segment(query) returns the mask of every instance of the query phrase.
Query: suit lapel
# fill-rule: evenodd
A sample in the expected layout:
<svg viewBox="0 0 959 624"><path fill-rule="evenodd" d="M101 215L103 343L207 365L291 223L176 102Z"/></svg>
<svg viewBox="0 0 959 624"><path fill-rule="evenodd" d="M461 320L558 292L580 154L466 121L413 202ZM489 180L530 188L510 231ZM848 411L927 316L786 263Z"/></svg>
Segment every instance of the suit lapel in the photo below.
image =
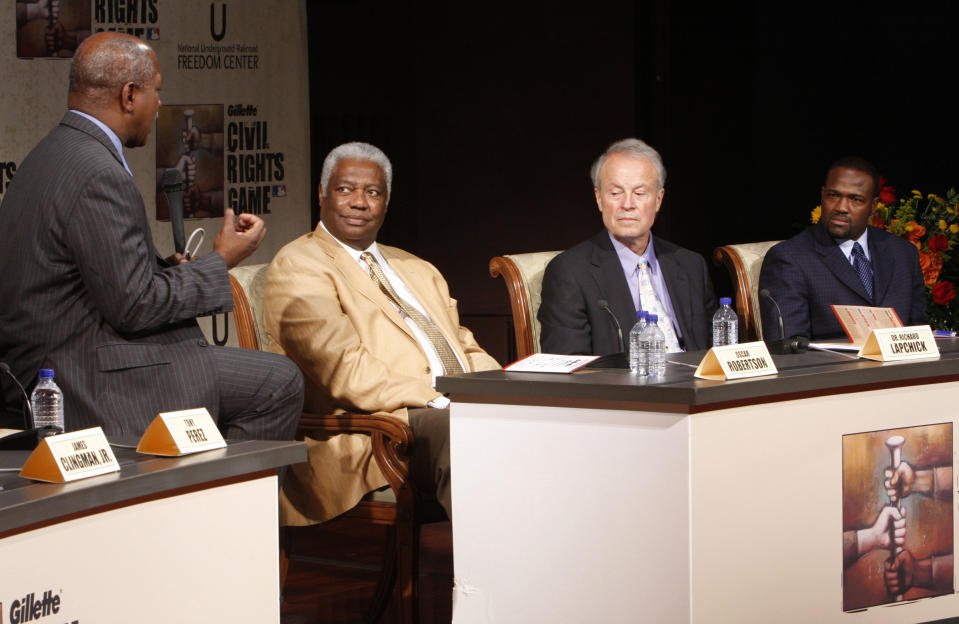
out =
<svg viewBox="0 0 959 624"><path fill-rule="evenodd" d="M635 323L636 315L636 304L633 300L624 273L622 264L609 239L608 233L604 230L592 239L594 246L588 270L597 284L599 291L609 304L611 310L619 322L625 335ZM597 302L590 302L590 305L598 305Z"/></svg>
<svg viewBox="0 0 959 624"><path fill-rule="evenodd" d="M873 268L874 282L874 303L877 305L884 300L893 278L894 268L883 263L891 263L892 253L887 250L886 240L878 234L879 230L869 227L868 245L870 253L870 262Z"/></svg>
<svg viewBox="0 0 959 624"><path fill-rule="evenodd" d="M654 246L657 262L662 273L671 305L676 316L676 321L682 332L685 341L692 337L691 322L692 314L688 280L686 273L678 263L671 249L660 243L660 239L655 239Z"/></svg>
<svg viewBox="0 0 959 624"><path fill-rule="evenodd" d="M471 372L472 364L460 340L457 314L451 314L448 295L444 296L446 289L441 289L437 283L435 273L428 269L428 263L407 253L398 254L396 248L380 245L380 251L406 286L414 295L425 311L430 320L434 323L455 353L466 372Z"/></svg>
<svg viewBox="0 0 959 624"><path fill-rule="evenodd" d="M389 263L394 272L399 276L403 283L413 294L426 311L428 316L443 332L449 341L449 330L448 323L444 323L446 315L438 308L439 304L434 293L422 290L421 286L430 281L430 276L422 274L415 262L410 262L407 257L401 257L394 253L391 247L380 245L380 250Z"/></svg>
<svg viewBox="0 0 959 624"><path fill-rule="evenodd" d="M857 293L868 305L873 305L858 275L837 244L821 226L815 226L814 232L815 248L827 269L834 274L837 279L851 290ZM874 249L870 244L870 250Z"/></svg>
<svg viewBox="0 0 959 624"><path fill-rule="evenodd" d="M422 261L405 254L395 254L394 248L380 245L380 251L388 261L393 270L399 275L405 285L413 294L426 312L428 317L438 328L449 344L458 355L464 365L469 366L468 359L459 342L458 327L453 324L453 320L449 313L449 302L440 296L440 291L435 288L426 288L433 283L434 277L432 273L423 270L425 265Z"/></svg>
<svg viewBox="0 0 959 624"><path fill-rule="evenodd" d="M367 299L377 306L389 320L416 342L415 337L403 318L388 297L381 291L379 287L341 245L318 224L314 234L324 253L330 257L333 264L336 268L350 284L354 292L359 294Z"/></svg>

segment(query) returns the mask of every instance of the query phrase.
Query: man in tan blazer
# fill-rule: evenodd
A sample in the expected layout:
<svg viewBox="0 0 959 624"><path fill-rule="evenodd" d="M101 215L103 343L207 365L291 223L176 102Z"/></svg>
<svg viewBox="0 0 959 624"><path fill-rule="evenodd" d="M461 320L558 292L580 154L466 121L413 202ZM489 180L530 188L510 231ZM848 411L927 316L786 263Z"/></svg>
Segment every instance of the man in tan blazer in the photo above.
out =
<svg viewBox="0 0 959 624"><path fill-rule="evenodd" d="M419 475L415 465L410 470L419 491L433 492L450 515L448 400L433 388L438 375L500 368L498 363L477 344L470 331L459 325L457 307L441 274L430 263L399 249L374 242L386 214L392 179L392 166L383 151L366 143L347 143L336 148L325 158L319 189L321 220L316 229L286 245L275 257L267 273L265 289L265 321L272 351L290 356L302 369L306 382L305 410L317 413L352 411L391 414L410 423L415 436L412 463L427 466ZM281 501L281 524L301 525L325 521L353 507L366 493L387 484L375 463L368 435L343 434L310 443L309 462L293 466L285 481Z"/></svg>

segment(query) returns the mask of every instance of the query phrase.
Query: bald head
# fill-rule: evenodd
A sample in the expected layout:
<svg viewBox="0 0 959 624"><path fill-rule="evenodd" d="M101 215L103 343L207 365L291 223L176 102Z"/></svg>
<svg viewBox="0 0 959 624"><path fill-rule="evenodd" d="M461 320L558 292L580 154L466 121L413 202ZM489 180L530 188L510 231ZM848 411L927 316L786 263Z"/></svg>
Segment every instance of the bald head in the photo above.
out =
<svg viewBox="0 0 959 624"><path fill-rule="evenodd" d="M127 82L139 85L147 84L157 71L156 56L150 47L140 40L130 35L112 32L100 32L86 39L75 52L70 71L69 106L86 112L90 105L100 106L109 101Z"/></svg>
<svg viewBox="0 0 959 624"><path fill-rule="evenodd" d="M162 83L156 55L150 47L135 37L116 32L100 32L86 39L76 52L70 70L69 108L93 116L111 128L125 146L135 147L144 145L161 104L159 93Z"/></svg>

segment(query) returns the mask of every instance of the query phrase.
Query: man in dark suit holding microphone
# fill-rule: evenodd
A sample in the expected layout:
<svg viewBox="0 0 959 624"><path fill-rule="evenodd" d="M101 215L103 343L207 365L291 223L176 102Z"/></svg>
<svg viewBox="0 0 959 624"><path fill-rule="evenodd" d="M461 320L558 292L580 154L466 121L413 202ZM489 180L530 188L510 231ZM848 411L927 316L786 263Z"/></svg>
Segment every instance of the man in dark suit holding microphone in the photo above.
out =
<svg viewBox="0 0 959 624"><path fill-rule="evenodd" d="M862 158L847 157L837 161L829 168L821 192L822 208L819 222L796 236L773 247L766 253L760 275L760 288L767 290L780 309L765 300L762 307L763 335L767 340L800 336L815 340L845 338L845 334L830 305L893 307L905 326L926 323L926 293L916 247L907 241L881 229L868 225L878 201L878 174L874 166ZM780 313L784 336L780 336Z"/></svg>
<svg viewBox="0 0 959 624"><path fill-rule="evenodd" d="M144 146L159 109L162 80L155 53L141 40L124 34L104 32L88 38L77 51L71 67L67 114L22 162L0 206L0 228L6 240L0 248L0 351L23 383L31 384L39 368L54 368L65 397L65 418L68 431L99 425L110 435L139 436L158 412L206 406L228 439L291 439L302 407L302 378L296 366L286 358L270 354L209 346L198 328L194 317L233 309L228 271L255 250L266 232L260 217L242 213L236 221L228 208L212 253L188 262L178 256L163 262L154 247L142 200L123 155L123 149Z"/></svg>

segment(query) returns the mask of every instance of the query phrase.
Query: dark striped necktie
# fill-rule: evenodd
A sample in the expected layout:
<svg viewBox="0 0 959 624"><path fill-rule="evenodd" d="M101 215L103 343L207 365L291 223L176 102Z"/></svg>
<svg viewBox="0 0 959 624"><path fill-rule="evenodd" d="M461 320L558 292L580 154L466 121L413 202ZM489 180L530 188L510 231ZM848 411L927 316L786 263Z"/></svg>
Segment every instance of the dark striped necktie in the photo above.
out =
<svg viewBox="0 0 959 624"><path fill-rule="evenodd" d="M400 297L395 291L386 277L375 257L370 252L364 252L360 257L370 269L370 275L387 297L403 311L406 315L410 317L431 342L447 374L452 374L464 372L451 346L435 324L418 310Z"/></svg>
<svg viewBox="0 0 959 624"><path fill-rule="evenodd" d="M853 244L852 255L853 261L852 265L859 277L868 295L870 302L873 302L873 272L870 261L866 257L863 249L858 241Z"/></svg>

